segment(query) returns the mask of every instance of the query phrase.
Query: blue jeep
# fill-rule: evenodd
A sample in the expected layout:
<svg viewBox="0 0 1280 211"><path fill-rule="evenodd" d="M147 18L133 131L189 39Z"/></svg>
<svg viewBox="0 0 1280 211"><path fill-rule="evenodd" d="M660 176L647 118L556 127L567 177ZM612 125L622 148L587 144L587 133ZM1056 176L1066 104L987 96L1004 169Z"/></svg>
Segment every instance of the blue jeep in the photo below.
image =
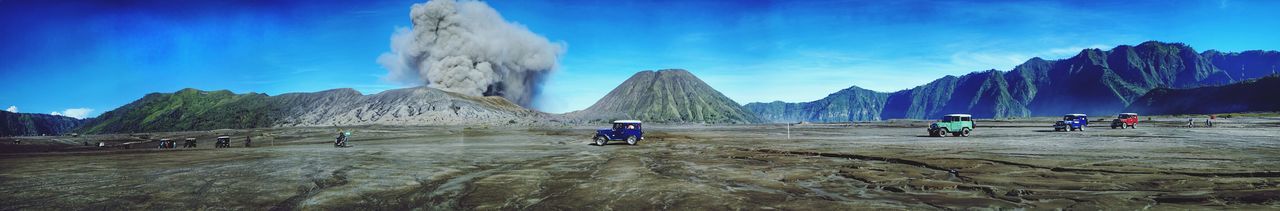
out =
<svg viewBox="0 0 1280 211"><path fill-rule="evenodd" d="M1056 122L1054 126L1055 131L1073 131L1078 130L1083 131L1087 127L1088 123L1088 117L1084 114L1068 114L1063 116L1063 120Z"/></svg>
<svg viewBox="0 0 1280 211"><path fill-rule="evenodd" d="M636 145L639 141L644 139L640 120L618 120L613 122L612 127L613 128L599 129L593 138L593 140L597 146L604 146L609 141L625 140L628 145Z"/></svg>

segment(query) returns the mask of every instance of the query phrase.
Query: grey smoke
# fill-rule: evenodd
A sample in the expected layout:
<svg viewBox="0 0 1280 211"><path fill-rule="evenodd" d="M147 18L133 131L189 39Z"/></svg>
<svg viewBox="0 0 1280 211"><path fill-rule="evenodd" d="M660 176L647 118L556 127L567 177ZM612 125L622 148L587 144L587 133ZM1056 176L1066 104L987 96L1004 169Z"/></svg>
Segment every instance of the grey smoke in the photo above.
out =
<svg viewBox="0 0 1280 211"><path fill-rule="evenodd" d="M430 87L475 96L501 96L521 106L530 106L546 76L555 68L564 48L562 44L549 42L547 38L532 32L522 25L504 20L498 12L483 2L468 0L431 0L425 3L414 4L411 10L412 28L399 28L391 38L391 51L381 55L377 61L390 71L385 79L408 84L424 84Z"/></svg>

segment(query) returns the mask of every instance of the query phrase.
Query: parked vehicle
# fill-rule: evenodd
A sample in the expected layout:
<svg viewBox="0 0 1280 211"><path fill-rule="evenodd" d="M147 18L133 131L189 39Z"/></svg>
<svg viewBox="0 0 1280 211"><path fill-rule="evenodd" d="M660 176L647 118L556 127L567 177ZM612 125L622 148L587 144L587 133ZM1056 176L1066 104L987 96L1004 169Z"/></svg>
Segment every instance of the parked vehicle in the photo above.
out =
<svg viewBox="0 0 1280 211"><path fill-rule="evenodd" d="M614 141L625 140L628 145L636 145L639 141L643 140L642 122L638 120L618 120L613 122L611 128L599 129L592 139L597 146L604 146L609 141Z"/></svg>
<svg viewBox="0 0 1280 211"><path fill-rule="evenodd" d="M170 145L171 139L160 139L159 141L158 148L163 149L168 148L172 148Z"/></svg>
<svg viewBox="0 0 1280 211"><path fill-rule="evenodd" d="M1078 130L1083 131L1088 125L1088 120L1087 115L1083 114L1066 114L1061 121L1055 122L1054 129L1055 127L1055 131L1074 131Z"/></svg>
<svg viewBox="0 0 1280 211"><path fill-rule="evenodd" d="M215 148L230 148L230 137L228 136L220 136L216 138Z"/></svg>
<svg viewBox="0 0 1280 211"><path fill-rule="evenodd" d="M970 114L947 114L939 121L931 124L928 130L930 136L939 137L944 137L949 134L953 136L960 136L967 137L975 126L975 125Z"/></svg>
<svg viewBox="0 0 1280 211"><path fill-rule="evenodd" d="M1127 127L1130 128L1136 128L1136 125L1139 120L1138 118L1138 114L1134 113L1120 113L1117 118L1112 121L1111 126L1112 129L1123 128Z"/></svg>

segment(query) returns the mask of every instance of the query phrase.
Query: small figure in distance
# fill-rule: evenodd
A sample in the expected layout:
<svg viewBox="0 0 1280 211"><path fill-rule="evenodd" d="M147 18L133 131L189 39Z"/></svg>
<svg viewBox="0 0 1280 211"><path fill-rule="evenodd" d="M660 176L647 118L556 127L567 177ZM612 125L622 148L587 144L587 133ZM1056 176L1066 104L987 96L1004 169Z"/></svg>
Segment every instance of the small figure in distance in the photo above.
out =
<svg viewBox="0 0 1280 211"><path fill-rule="evenodd" d="M339 131L339 133L335 140L334 146L339 148L342 147L350 147L347 143L347 138L348 140L350 132Z"/></svg>

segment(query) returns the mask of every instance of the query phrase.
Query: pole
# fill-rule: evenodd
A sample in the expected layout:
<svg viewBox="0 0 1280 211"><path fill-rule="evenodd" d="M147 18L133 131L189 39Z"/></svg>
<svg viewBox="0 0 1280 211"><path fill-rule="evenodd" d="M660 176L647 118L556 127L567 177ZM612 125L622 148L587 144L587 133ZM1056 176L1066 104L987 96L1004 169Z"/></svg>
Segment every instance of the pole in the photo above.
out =
<svg viewBox="0 0 1280 211"><path fill-rule="evenodd" d="M787 139L790 140L791 138L791 134L790 125L792 125L788 123L786 126L787 134Z"/></svg>

